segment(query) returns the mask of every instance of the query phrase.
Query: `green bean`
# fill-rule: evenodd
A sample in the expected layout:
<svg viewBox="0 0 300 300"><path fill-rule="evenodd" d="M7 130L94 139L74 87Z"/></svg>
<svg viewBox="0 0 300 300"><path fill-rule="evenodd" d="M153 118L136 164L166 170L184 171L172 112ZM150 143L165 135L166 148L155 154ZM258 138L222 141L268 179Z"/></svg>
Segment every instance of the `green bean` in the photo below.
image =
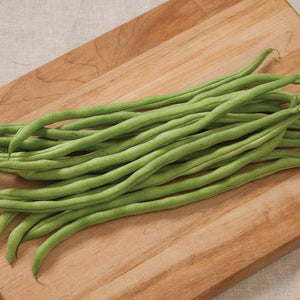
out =
<svg viewBox="0 0 300 300"><path fill-rule="evenodd" d="M51 183L46 187L50 190L48 191L51 192L51 189L59 187L67 186L68 185L74 183L78 181L96 177L98 175L96 174L87 174L89 175L84 175L76 177L71 179ZM11 195L0 195L0 199L7 199L18 200L22 200L24 197L15 196ZM4 191L6 190L1 190Z"/></svg>
<svg viewBox="0 0 300 300"><path fill-rule="evenodd" d="M21 171L18 170L9 168L4 168L4 167L0 169L0 172L4 172L8 173L17 174Z"/></svg>
<svg viewBox="0 0 300 300"><path fill-rule="evenodd" d="M83 119L67 124L64 125L60 127L61 129L72 130L80 130L80 129L96 127L104 124L104 119L102 119L106 116L100 115L99 116L95 116ZM280 103L284 102L289 101L293 94L293 93L288 92L281 89L279 89L275 91L270 93L270 95L267 94L262 96L263 99L274 100L274 99L278 101L279 100L282 102ZM132 117L138 115L137 113L133 113ZM122 120L126 120L125 118Z"/></svg>
<svg viewBox="0 0 300 300"><path fill-rule="evenodd" d="M54 140L71 140L91 135L95 133L95 131L93 130L86 130L76 131L66 130L51 128L47 128L43 127L34 133L35 136L41 137ZM9 134L14 134L18 132L18 130L22 129L27 124L0 124L0 135Z"/></svg>
<svg viewBox="0 0 300 300"><path fill-rule="evenodd" d="M270 139L281 132L283 128L289 124L285 121L275 125L246 139L236 143L229 145L221 147L214 151L209 154L202 156L190 161L176 167L172 166L165 168L164 172L160 172L152 176L140 184L133 188L133 190L141 189L145 187L163 184L181 176L191 175L204 170L209 166L225 160L235 156L248 150L256 147Z"/></svg>
<svg viewBox="0 0 300 300"><path fill-rule="evenodd" d="M215 148L211 148L207 150L200 150L185 156L178 160L178 162L183 162L192 160L200 157L204 155L208 154L217 149L220 149L217 147L214 149ZM293 147L295 146L294 141L292 147L290 147L293 139L289 139L287 135L288 133L288 131L287 131L284 136L284 137L280 143L279 143L278 147L283 148L299 148L297 147ZM298 143L298 141L295 142Z"/></svg>
<svg viewBox="0 0 300 300"><path fill-rule="evenodd" d="M141 133L134 137L129 140L124 141L119 144L113 144L97 151L78 157L61 158L57 160L43 160L43 164L42 168L50 169L51 168L61 168L74 165L83 162L91 160L93 158L103 156L114 153L119 152L125 149L133 146L145 141L149 140L160 133L164 132L170 129L176 128L195 120L204 117L208 113L198 113L196 114L189 115L178 119L172 120L162 125L156 127L145 132ZM38 163L32 162L26 165L31 169L39 169ZM2 165L4 167L12 167L15 163L3 162ZM33 152L30 152L30 158L34 157ZM14 160L16 163L18 161ZM7 161L7 158L4 160Z"/></svg>
<svg viewBox="0 0 300 300"><path fill-rule="evenodd" d="M6 252L7 258L10 264L12 264L14 256L15 256L18 246L22 239L25 233L36 224L43 219L47 218L50 214L44 213L46 214L32 214L28 216L19 224L12 231L9 236L7 246L7 250Z"/></svg>
<svg viewBox="0 0 300 300"><path fill-rule="evenodd" d="M99 186L109 183L125 176L131 173L144 165L158 156L161 155L174 147L185 144L185 141L179 141L169 145L161 148L129 163L126 165L112 170L112 171L99 175L95 177L89 177L80 181L78 180L70 183L70 184L57 187L49 187L38 189L33 190L19 189L8 189L0 191L1 195L1 198L6 197L16 197L16 199L27 199L34 200L49 199L53 199L67 195L77 193Z"/></svg>
<svg viewBox="0 0 300 300"><path fill-rule="evenodd" d="M135 160L126 165L122 166L111 171L97 176L88 176L79 178L77 177L73 180L69 180L69 183L61 186L55 185L50 185L49 187L32 190L11 188L0 191L0 198L7 197L14 197L22 199L28 198L32 200L49 199L54 199L58 197L81 192L109 183L125 176L134 171L148 162L168 151L174 148L177 148L181 145L185 145L192 141L196 141L202 138L209 137L208 141L212 141L213 143L217 143L219 139L224 137L220 134L218 139L218 135L215 142L211 137L212 133L216 134L223 132L223 130L218 129L201 133L173 143L167 146L159 148L159 149ZM232 128L231 124L230 126L225 126L229 129Z"/></svg>
<svg viewBox="0 0 300 300"><path fill-rule="evenodd" d="M91 142L99 143L105 140L113 138L118 136L125 132L133 131L141 126L145 123L153 124L153 123L157 122L157 117L163 120L167 121L171 118L183 117L191 113L196 113L203 110L203 108L211 107L215 107L217 100L217 104L222 103L230 98L226 95L213 100L209 99L192 105L178 105L168 108L161 109L160 112L149 112L142 116L130 119L119 124L104 130L92 136L66 142L64 144L52 147L45 150L35 151L37 152L22 153L18 156L22 156L22 160L32 161L30 160L58 158L60 156L66 155L79 150L86 149L87 147L92 145ZM169 124L163 124L167 127L171 127L171 124L176 124L176 120L171 120ZM152 134L158 130L165 130L165 127L157 126L160 128L153 129ZM118 151L120 151L118 144L117 146ZM147 131L147 139L149 133ZM127 142L131 145L131 141ZM196 116L192 116L193 119Z"/></svg>
<svg viewBox="0 0 300 300"><path fill-rule="evenodd" d="M55 113L49 114L32 122L21 130L18 133L15 140L11 145L9 151L9 155L13 152L21 142L40 128L49 124L68 119L81 118L88 117L100 114L104 114L131 109L144 109L153 108L153 104L151 107L151 103L159 102L158 106L165 105L181 101L185 101L192 95L214 88L231 80L248 74L254 71L273 50L274 49L267 49L253 62L248 66L241 70L232 74L221 77L210 81L197 87L188 89L171 94L159 96L150 96L137 101L125 103L115 103L108 105L89 108L67 110ZM161 101L163 100L169 100L167 101Z"/></svg>
<svg viewBox="0 0 300 300"><path fill-rule="evenodd" d="M234 112L245 113L249 114L250 113L271 113L279 111L283 109L278 106L273 104L265 103L258 103L254 105L251 104L242 106L237 108L231 111L234 113Z"/></svg>
<svg viewBox="0 0 300 300"><path fill-rule="evenodd" d="M152 130L140 134L132 140L123 142L122 145L117 146L113 143L110 144L106 142L104 143L100 143L98 147L96 144L93 148L98 149L102 147L101 151L97 151L97 155L95 152L95 156L101 156L112 152L119 151L123 149L148 139L159 133L164 131L169 128L173 128L189 123L189 119L192 121L197 118L201 118L207 115L207 111L203 113L200 113L186 116L181 119L173 120L168 123L152 129ZM266 116L263 114L245 114L241 115L237 114L228 114L225 118L221 118L218 122L227 123L232 123L231 119L235 118L234 121L246 121L260 117ZM75 164L91 159L90 153L86 158L82 156L79 158L68 158L63 161L61 167L64 167ZM110 147L103 152L103 147ZM34 156L34 152L30 152L31 157ZM38 164L31 168L38 168ZM57 167L55 162L53 168L57 168ZM7 161L7 156L2 160ZM44 163L41 167L44 169ZM52 163L52 160L47 163ZM67 163L68 160L71 163ZM49 169L46 166L45 169ZM29 153L25 153L28 155ZM11 167L11 165L8 166Z"/></svg>
<svg viewBox="0 0 300 300"><path fill-rule="evenodd" d="M257 162L263 162L271 160L279 159L284 158L300 158L300 152L291 150L289 150L275 149L275 150L270 153L270 154L265 157L263 157L257 160Z"/></svg>
<svg viewBox="0 0 300 300"><path fill-rule="evenodd" d="M300 73L286 78L259 86L245 92L218 106L202 119L190 125L183 127L179 130L177 129L168 131L157 136L152 140L150 142L150 147L145 143L139 146L130 148L128 151L118 155L127 155L129 150L129 152L134 155L139 155L142 147L143 154L144 154L154 149L153 146L158 147L178 138L194 133L202 129L227 113L227 112L245 102L248 102L260 93L264 93L273 88L284 85L288 82L293 82L296 78L300 77ZM67 168L65 175L62 170L58 172L54 170L48 172L42 176L40 172L38 173L39 179L47 180L55 178L63 179L68 178L71 176L76 176L88 171L97 169L99 165L95 164L95 160L99 163L99 159L97 159L84 163L79 166ZM23 178L34 179L35 177L33 172L22 173ZM116 159L115 155L112 155L111 159ZM84 140L91 137L89 137L78 140ZM121 125L128 121L124 121ZM116 124L115 128L119 126ZM129 159L132 159L131 155ZM75 167L76 171L73 171Z"/></svg>
<svg viewBox="0 0 300 300"><path fill-rule="evenodd" d="M0 124L0 135L10 134L14 134L21 128L26 124Z"/></svg>
<svg viewBox="0 0 300 300"><path fill-rule="evenodd" d="M207 105L209 106L205 108L214 108L215 106L216 105L211 105L213 100L217 101L217 105L219 103L221 103L225 100L229 100L232 94L232 96L240 94L240 92L234 92L236 93L232 93L225 96L226 97L222 96L206 99L205 98L205 103L202 103L202 108ZM42 153L40 152L33 152L29 153L21 153L17 156L28 156L26 160L29 160L37 159L40 157L34 156ZM95 147L94 144L90 150L97 149L98 147L97 145L95 149ZM47 149L47 152L54 150L52 149ZM23 157L22 160L25 160L25 159L26 157ZM45 152L44 155L45 156L47 156ZM222 101L218 102L220 98L220 100ZM228 96L229 98L227 98ZM43 158L43 156L41 157ZM222 100L223 98L223 101Z"/></svg>
<svg viewBox="0 0 300 300"><path fill-rule="evenodd" d="M48 170L59 168L63 168L84 162L96 157L107 155L110 151L116 151L117 153L118 148L115 143L103 142L100 146L94 145L90 150L95 152L77 156L60 158L52 160L42 159L38 161L30 161L29 159L30 164L21 165L21 169ZM6 153L0 153L0 170L10 172L10 170L15 168L12 166L17 166L18 161L27 161L26 159L22 159L22 157L16 158L11 157L9 162L8 160L7 162L8 156ZM227 118L223 118L219 120L223 123L216 122L213 126L208 126L208 128L213 128L223 126L224 123L244 122L249 121L247 116L247 118L240 117L240 120L237 116L233 121ZM291 126L290 124L289 129L293 129L300 130L300 122L296 121ZM253 114L252 119L257 119L266 115L264 114ZM25 152L25 154L29 155L29 152ZM4 162L5 167L1 166ZM34 157L34 155L31 155L30 158ZM123 145L118 149L123 148ZM17 153L13 153L13 155ZM15 171L11 171L15 173ZM91 149L94 148L95 150ZM7 165L5 164L10 163Z"/></svg>
<svg viewBox="0 0 300 300"><path fill-rule="evenodd" d="M225 94L228 93L241 89L252 86L264 83L273 81L277 81L281 79L284 79L284 76L275 74L268 74L261 73L257 74L253 74L243 77L244 78L239 78L228 83L220 86L216 88L213 90L202 93L195 96L188 102L190 103L194 103L204 99L208 97ZM296 78L294 81L295 85L300 83L298 79L297 74L294 74ZM283 86L279 86L272 89L274 90L279 88Z"/></svg>
<svg viewBox="0 0 300 300"><path fill-rule="evenodd" d="M167 107L154 112L153 111L147 112L141 116L138 116L125 121L91 136L79 139L73 141L65 142L66 149L61 149L63 145L60 145L41 151L21 154L24 161L25 157L29 160L33 160L45 158L55 158L59 157L55 153L64 151L61 156L74 152L103 141L120 136L125 132L132 132L146 125L154 124L160 121L167 121L173 118L184 117L191 113L195 113L203 111L203 109L209 109L223 102L229 99L230 95L228 95L218 97L217 99L213 98L206 99L200 103L192 105L182 104L178 104L171 107ZM240 94L242 92L236 92L236 94Z"/></svg>
<svg viewBox="0 0 300 300"><path fill-rule="evenodd" d="M222 95L226 92L229 93L235 91L239 88L251 85L258 82L266 82L274 80L281 80L277 78L283 78L284 81L284 76L272 74L252 74L254 75L249 75L241 79L238 79L206 93L197 96L192 102L197 102L201 99L204 99L211 96L215 96ZM21 129L14 137L11 143L10 142L8 153L11 154L22 141L32 134L37 130L42 127L49 124L64 120L69 115L73 112L76 116L77 110L73 110L71 111L65 111L47 115L43 117L37 119L33 121L29 124ZM142 116L138 116L125 121L118 125L124 124L128 127L129 126L130 130L135 129L136 120L141 120L142 122L145 116L144 113ZM157 111L154 112L148 112L151 119L147 122L154 120ZM84 142L86 143L93 140L89 145L93 144L95 139L88 139L92 137L86 137ZM297 74L295 74L293 82L298 79ZM283 85L276 86L275 84L274 88L280 87ZM80 146L79 148L75 150L81 150ZM109 106L105 106L106 108ZM91 111L87 109L89 112ZM171 111L170 114L172 116Z"/></svg>
<svg viewBox="0 0 300 300"><path fill-rule="evenodd" d="M300 148L300 139L296 140L298 139L291 139L285 138L279 143L278 147L281 148Z"/></svg>
<svg viewBox="0 0 300 300"><path fill-rule="evenodd" d="M266 162L271 161L282 158L300 158L300 152L292 150L275 149L269 154L254 161L253 162L253 163ZM225 160L208 166L203 169L203 171L209 171L220 167L233 161L242 156L242 154L235 156Z"/></svg>
<svg viewBox="0 0 300 300"><path fill-rule="evenodd" d="M236 143L226 146L220 148L214 151L210 148L208 153L189 162L175 167L171 165L163 170L163 172L159 172L157 175L155 174L140 184L138 184L132 189L135 190L140 189L149 186L160 184L162 184L178 177L193 174L205 169L210 165L214 164L220 160L221 162L228 157L233 156L252 148L256 147L265 141L277 134L283 127L287 128L286 127L295 120L298 116L295 117L290 119L291 120L284 121L269 128L246 139ZM87 193L76 195L81 197L87 195ZM94 194L98 189L90 191Z"/></svg>
<svg viewBox="0 0 300 300"><path fill-rule="evenodd" d="M71 216L71 221L75 214L76 217L82 216L82 214L86 214L86 213L91 211L91 209L90 208L86 208L79 211L71 212L68 213L66 212L50 217L50 219L53 227L53 222L57 223L58 220L60 224L62 222L67 222ZM34 238L34 236L42 231L43 233L45 230L45 228L49 228L49 224L48 226L47 223L50 221L46 219L43 223L43 221L37 225L31 234L29 232L29 237L28 239L28 235L25 236L24 240L26 240L32 238L32 234ZM255 143L261 144L265 139L264 140L260 139ZM105 207L105 205L98 205L101 209L101 207ZM250 140L248 139L247 139L244 144L246 144ZM255 141L256 136L251 139ZM277 133L276 129L273 135ZM282 131L281 127L279 131ZM255 148L255 145L251 146ZM164 181L160 182L164 184ZM246 148L244 151L247 150ZM95 208L93 209L96 209L96 205ZM275 126L278 127L280 126ZM51 224L50 227L51 229ZM46 224L45 223L46 220Z"/></svg>
<svg viewBox="0 0 300 300"><path fill-rule="evenodd" d="M40 159L36 159L36 155L39 155L41 150L44 150L43 155L47 152L51 152L51 148L47 148L39 150L34 150L18 152L14 152L10 157L9 161L18 162L29 162L31 163L39 160L48 161L49 165L54 164L52 168L56 168L57 160L63 165L58 167L73 165L83 161L89 160L89 157L79 158L78 153L75 153L75 155L60 157L56 159L50 159L44 158ZM97 144L87 147L83 149L79 152L81 156L89 153L97 151L98 154L108 152L108 149L115 147L118 141L113 141L109 141L101 142ZM37 148L41 142L37 138L37 145L35 145L35 141L31 140L32 145L27 144L26 148ZM8 160L8 153L0 153L0 163ZM57 144L68 143L65 141ZM24 142L28 141L27 138ZM54 142L53 140L48 142ZM102 155L97 155L100 156Z"/></svg>
<svg viewBox="0 0 300 300"><path fill-rule="evenodd" d="M8 160L0 161L0 170L4 168L8 168L22 170L28 170L43 171L68 167L74 165L88 161L94 158L103 156L108 154L115 153L146 140L148 140L152 137L158 135L159 133L167 130L167 128L174 128L178 127L183 124L187 124L191 121L202 118L208 114L207 112L190 115L170 122L169 122L164 125L159 126L141 134L129 140L121 142L121 144L116 144L108 145L105 149L97 150L94 152L79 156L65 158L65 159L52 160L22 161L16 161ZM264 114L230 114L230 113L217 121L223 124L231 123L244 122L254 120L267 115Z"/></svg>
<svg viewBox="0 0 300 300"><path fill-rule="evenodd" d="M68 130L80 130L86 128L90 128L109 124L109 125L118 123L140 115L143 113L137 112L121 111L123 112L117 112L105 115L93 116L85 119L81 119L68 124L63 125L59 127L59 129Z"/></svg>
<svg viewBox="0 0 300 300"><path fill-rule="evenodd" d="M170 197L159 200L140 203L134 203L104 211L94 213L90 215L77 219L76 221L65 226L48 238L37 250L33 258L32 269L33 275L36 277L41 264L46 255L57 245L80 230L84 228L110 220L127 216L132 215L161 210L174 208L211 197L225 191L239 186L255 179L263 177L275 172L279 169L283 169L300 165L299 159L292 159L292 162L286 158L284 164L277 164L274 169L274 164L259 167L259 172L255 169L236 175L234 175L225 180L213 185L183 195ZM281 138L277 137L257 148L246 154L240 160L218 169L216 172L220 178L224 178L225 173L231 174L258 157L265 155L273 149ZM210 175L215 173L211 171Z"/></svg>
<svg viewBox="0 0 300 300"><path fill-rule="evenodd" d="M229 157L234 156L253 148L270 139L281 132L292 120L288 120L275 125L246 139L236 143L222 147L198 158L177 166L170 165L162 169L162 171L155 174L141 183L134 186L130 191L137 190L146 187L156 185L161 185L178 177L196 173L212 164L214 164L219 161L223 161ZM72 195L72 197L75 202L79 198L97 194L103 191L102 187L79 194L77 193L75 199ZM71 198L69 196L63 199L66 200Z"/></svg>
<svg viewBox="0 0 300 300"><path fill-rule="evenodd" d="M253 148L270 139L281 132L284 127L288 126L289 122L293 122L293 120L287 120L289 121L284 121L271 127L244 140L230 145L224 146L210 153L185 163L178 166L174 166L170 165L162 169L162 171L155 174L141 183L134 186L130 191L132 191L155 185L160 185L179 177L196 173L206 168L211 165L229 158L229 157L234 156ZM84 193L78 194L74 197L72 197L73 201L78 201L78 197L79 198L85 197L87 200L87 196L98 194L98 193L104 191L101 187L100 189L94 189ZM70 199L70 196L63 199L65 200Z"/></svg>
<svg viewBox="0 0 300 300"><path fill-rule="evenodd" d="M212 80L207 83L200 86L200 90L198 92L207 90L207 86L210 89L224 83L236 78L246 75L254 71L272 51L272 49L266 49L255 61L245 68L235 73L228 75ZM48 128L42 128L34 133L42 137L46 137L52 139L72 139L83 136L92 134L90 131L72 132L67 132L64 130L59 130ZM103 118L104 124L109 124L130 118L132 116L138 113L126 112L122 112L117 115L119 113L113 113L111 121ZM6 134L15 133L26 124L20 124L4 125L4 126L0 124L0 134ZM192 91L198 90L198 87L192 88L169 95L165 95L161 98L167 98L173 95L183 95ZM82 129L75 122L61 126L62 127L66 127L69 131L73 125L77 129ZM147 101L148 99L153 97L146 97ZM161 97L159 96L154 96L154 98ZM82 119L77 122L83 121ZM97 127L99 124L97 121Z"/></svg>
<svg viewBox="0 0 300 300"><path fill-rule="evenodd" d="M68 223L77 219L95 212L96 211L100 211L110 209L115 207L122 206L122 204L119 204L120 200L114 200L107 203L99 204L101 205L90 206L82 209L69 211L64 211L58 214L56 214L50 217L45 219L37 224L28 231L23 237L22 242L36 238L44 236L56 230L62 226ZM118 201L118 206L114 206L114 202Z"/></svg>
<svg viewBox="0 0 300 300"><path fill-rule="evenodd" d="M103 116L99 115L101 116L96 116L79 120L69 124L67 124L61 127L62 128L77 130L85 128L88 128L100 126L102 121ZM260 99L266 100L272 100L272 103L281 104L289 102L291 98L294 94L290 92L285 91L281 89L277 89L277 90L270 92L260 96ZM233 96L238 94L238 92L233 92L229 94L227 94L228 96L232 95ZM258 101L252 101L254 102L252 103L256 102ZM259 101L262 102L261 100Z"/></svg>
<svg viewBox="0 0 300 300"><path fill-rule="evenodd" d="M5 127L0 124L0 134L18 130L14 137L6 136L0 137L0 145L8 145L8 153L0 153L0 170L17 174L27 179L50 180L63 180L47 187L33 190L19 189L8 189L0 191L0 209L4 209L6 214L13 214L21 212L33 213L13 230L8 241L7 256L10 264L21 242L39 234L44 234L77 218L84 223L84 227L105 221L110 214L121 212L121 216L151 211L157 207L171 208L197 201L195 193L209 191L209 183L217 187L235 177L233 173L254 162L263 162L285 157L284 168L296 165L295 160L299 160L300 154L292 151L278 150L273 149L295 146L299 148L298 134L286 129L300 129L299 107L295 107L299 101L298 95L279 89L289 83L300 84L300 73L285 77L273 74L260 74L246 75L260 64L272 49L268 49L257 60L247 67L237 72L209 82L203 85L168 95L148 97L128 104L119 103L101 107L70 110L48 114L26 125L14 124ZM58 242L50 238L50 244L39 248L33 262L33 272L35 276L44 257ZM67 228L75 233L79 227L71 227L76 221L54 233L60 241L73 234ZM44 127L59 121L75 119L80 119L52 130ZM195 178L184 179L175 183L168 183L173 179L200 172L209 171ZM73 129L96 128L98 130L84 130L80 134L74 133ZM43 134L53 138L44 142L49 146L43 146L44 140L39 137ZM23 146L32 151L14 152ZM178 192L185 192L184 196L172 196ZM153 201L152 208L146 205ZM64 135L68 138L55 138ZM246 176L246 182L252 179ZM58 212L54 217L47 217ZM138 213L132 209L137 207ZM175 199L175 205L170 199ZM286 110L286 104L290 104Z"/></svg>
<svg viewBox="0 0 300 300"><path fill-rule="evenodd" d="M144 201L148 201L149 199L143 190L136 192L122 195L117 199L110 202L100 204L76 210L71 210L65 211L50 217L40 222L26 233L22 241L26 241L31 239L40 237L48 234L56 230L66 224L77 219L95 212L107 210L113 208L119 207L130 203ZM264 156L252 162L262 162L275 160L283 158L300 158L300 152L293 151L289 150L274 150L269 154ZM224 161L220 164L215 164L204 170L210 170L224 165ZM228 160L226 164L231 162L237 158L242 157L241 156L236 156ZM151 187L146 191L152 191L158 188L156 187ZM162 187L158 187L160 189ZM146 195L146 199L144 198Z"/></svg>
<svg viewBox="0 0 300 300"><path fill-rule="evenodd" d="M44 149L64 143L61 141L55 141L43 139L32 138L28 138L22 142L18 147L17 149L20 150L20 149L25 150L39 150ZM4 137L0 137L0 146L4 147L8 147L10 145L9 144L13 138L12 136L2 136Z"/></svg>
<svg viewBox="0 0 300 300"><path fill-rule="evenodd" d="M60 211L68 209L77 209L105 201L110 201L129 190L134 185L136 185L145 180L162 167L191 152L206 148L226 140L234 139L247 134L267 125L270 121L278 119L278 116L282 116L284 112L289 112L298 113L298 108L289 108L261 119L237 126L230 129L213 134L199 140L169 151L165 154L155 159L131 175L120 183L113 186L113 187L102 192L97 195L91 195L84 197L72 197L72 199L66 199L58 201L36 201L33 203L27 203L20 201L6 200L4 199L0 200L0 208L7 210L14 211L45 212L56 211ZM65 194L70 191L71 194L77 191L84 191L100 185L103 181L103 177L111 175L109 173L84 181L82 181L73 185L65 186L63 190ZM8 189L1 192L2 196L6 194L15 196L19 195L23 197L30 196L32 200L38 192L20 190L16 189ZM37 195L47 197L47 195Z"/></svg>
<svg viewBox="0 0 300 300"><path fill-rule="evenodd" d="M293 139L300 139L300 131L287 131L284 136L284 138Z"/></svg>
<svg viewBox="0 0 300 300"><path fill-rule="evenodd" d="M295 94L291 92L281 89L276 89L271 92L264 94L261 98L264 100L269 100L282 103L282 104L285 103L290 102L290 101Z"/></svg>
<svg viewBox="0 0 300 300"><path fill-rule="evenodd" d="M7 212L5 211L0 214L0 236L4 230L10 223L19 213L17 212Z"/></svg>

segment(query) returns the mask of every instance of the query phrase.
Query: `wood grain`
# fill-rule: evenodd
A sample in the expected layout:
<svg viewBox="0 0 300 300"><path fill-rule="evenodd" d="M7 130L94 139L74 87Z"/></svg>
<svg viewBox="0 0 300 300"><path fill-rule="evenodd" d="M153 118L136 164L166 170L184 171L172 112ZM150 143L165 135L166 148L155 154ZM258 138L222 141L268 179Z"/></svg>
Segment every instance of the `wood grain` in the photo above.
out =
<svg viewBox="0 0 300 300"><path fill-rule="evenodd" d="M5 257L5 245L9 232L15 223L0 237L0 295L6 299L36 299L43 295L43 299L139 299L208 299L294 248L300 245L300 183L299 170L289 170L246 185L240 188L207 200L177 209L121 219L84 230L54 249L41 267L42 276L37 282L32 278L30 268L32 257L36 248L44 239L25 242L20 248L18 261L10 268ZM171 1L78 48L52 62L0 89L1 122L27 122L40 115L62 109L89 106L117 102L131 101L147 95L171 92L199 84L213 78L239 69L249 63L264 49L270 47L278 48L283 56L278 63L273 55L262 67L260 71L287 74L299 72L300 39L299 18L286 2L281 0L261 1ZM29 183L14 176L0 173L0 188L41 186L41 183ZM290 87L298 92L300 87Z"/></svg>
<svg viewBox="0 0 300 300"><path fill-rule="evenodd" d="M165 3L134 19L95 39L43 66L0 88L0 95L1 103L28 102L38 108L43 105L62 96L92 80L97 78L114 68L122 64L156 46L217 13L221 9L231 6L239 0L233 0L225 2L213 1L174 0Z"/></svg>

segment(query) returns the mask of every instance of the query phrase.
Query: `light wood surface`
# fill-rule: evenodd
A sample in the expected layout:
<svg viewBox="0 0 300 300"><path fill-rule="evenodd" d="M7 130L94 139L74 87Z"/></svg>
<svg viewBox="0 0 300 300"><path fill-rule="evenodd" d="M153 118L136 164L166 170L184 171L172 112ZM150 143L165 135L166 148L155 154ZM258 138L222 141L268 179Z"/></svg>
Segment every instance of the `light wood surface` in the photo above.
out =
<svg viewBox="0 0 300 300"><path fill-rule="evenodd" d="M42 276L37 282L31 275L31 262L34 252L43 239L26 242L20 248L18 259L11 269L6 260L5 247L7 237L14 224L8 228L0 239L0 299L38 299L41 295L45 299L173 299L210 298L294 248L300 245L300 173L297 169L280 173L247 185L211 199L173 210L126 218L83 230L53 250L44 262L41 269ZM1 122L27 122L45 113L64 109L135 100L148 95L171 92L199 84L213 78L239 69L249 63L265 48L273 47L280 50L282 57L279 62L275 60L275 55L267 60L260 71L288 74L298 72L300 49L299 17L285 1L217 1L200 0L196 1L170 1L5 86L0 89ZM41 183L32 183L0 172L0 188L41 186ZM299 86L290 88L299 91Z"/></svg>

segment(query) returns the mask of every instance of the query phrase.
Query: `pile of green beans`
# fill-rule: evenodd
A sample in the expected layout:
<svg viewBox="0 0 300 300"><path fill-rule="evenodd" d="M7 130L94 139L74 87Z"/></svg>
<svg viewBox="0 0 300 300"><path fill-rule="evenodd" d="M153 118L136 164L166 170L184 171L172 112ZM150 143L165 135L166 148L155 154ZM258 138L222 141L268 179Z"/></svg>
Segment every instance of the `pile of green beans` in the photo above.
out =
<svg viewBox="0 0 300 300"><path fill-rule="evenodd" d="M55 246L78 231L87 227L122 217L178 207L205 199L283 170L300 167L300 95L284 89L288 84L300 84L300 73L287 76L273 74L253 73L275 49L267 49L249 65L239 71L212 80L199 86L166 95L153 96L127 103L117 103L101 106L55 112L40 117L27 124L0 124L0 171L15 174L29 180L45 181L45 187L33 189L8 188L0 191L0 234L20 213L28 213L10 233L7 244L7 259L12 263L22 242L51 234L36 251L32 265L32 273L36 278L42 261ZM70 120L65 125L57 126L57 122Z"/></svg>

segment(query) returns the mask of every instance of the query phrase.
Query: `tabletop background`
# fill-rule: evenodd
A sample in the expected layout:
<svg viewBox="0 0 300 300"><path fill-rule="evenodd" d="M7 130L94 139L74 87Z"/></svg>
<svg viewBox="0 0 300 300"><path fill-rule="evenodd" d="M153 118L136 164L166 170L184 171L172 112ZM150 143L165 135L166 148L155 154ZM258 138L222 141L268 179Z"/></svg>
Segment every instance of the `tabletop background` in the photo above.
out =
<svg viewBox="0 0 300 300"><path fill-rule="evenodd" d="M53 0L49 1L27 0L22 1L14 0L0 0L0 86L5 84L55 58L108 31L166 1L162 0L112 0L108 1L102 0L81 0L69 1ZM225 299L300 299L300 247L292 252L251 276L214 298L218 300Z"/></svg>

